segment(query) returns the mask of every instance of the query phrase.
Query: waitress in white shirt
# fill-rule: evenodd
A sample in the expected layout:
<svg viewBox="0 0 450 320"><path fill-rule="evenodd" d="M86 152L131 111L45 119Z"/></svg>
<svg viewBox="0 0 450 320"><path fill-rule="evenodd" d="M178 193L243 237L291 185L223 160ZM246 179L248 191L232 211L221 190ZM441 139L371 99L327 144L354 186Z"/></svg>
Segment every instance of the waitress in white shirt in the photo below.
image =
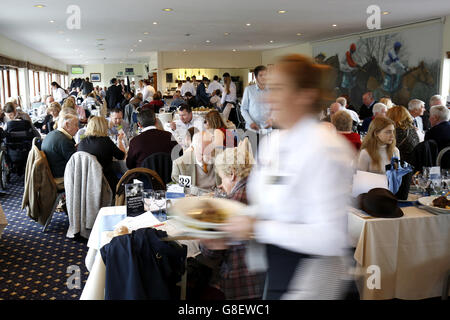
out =
<svg viewBox="0 0 450 320"><path fill-rule="evenodd" d="M237 114L235 106L237 101L236 86L232 80L230 75L228 72L223 74L224 84L224 88L222 93L221 104L223 107L222 115L223 114L225 119L233 122L238 127L238 121Z"/></svg>
<svg viewBox="0 0 450 320"><path fill-rule="evenodd" d="M52 94L55 101L61 104L62 104L63 99L64 99L68 96L64 89L56 82L52 82L51 84L52 90Z"/></svg>
<svg viewBox="0 0 450 320"><path fill-rule="evenodd" d="M275 66L269 77L268 87L269 93L268 99L274 122L281 130L277 130L261 141L257 163L250 177L248 188L248 197L255 216L235 216L226 230L232 234L232 238L239 240L253 238L258 242L265 245L267 272L265 299L341 299L348 282L343 280L346 269L344 262L347 245L346 241L347 207L350 197L352 174L351 163L355 153L344 139L318 122L318 115L321 111L323 94L326 90L323 84L325 79L329 79L328 67L315 64L309 58L298 55L291 55L283 58Z"/></svg>

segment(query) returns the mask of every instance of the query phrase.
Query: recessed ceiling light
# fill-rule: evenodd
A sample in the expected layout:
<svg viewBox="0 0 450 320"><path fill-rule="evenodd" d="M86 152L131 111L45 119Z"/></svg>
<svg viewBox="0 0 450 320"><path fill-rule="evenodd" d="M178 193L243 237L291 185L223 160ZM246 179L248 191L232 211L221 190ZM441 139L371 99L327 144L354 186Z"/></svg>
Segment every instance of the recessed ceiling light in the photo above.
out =
<svg viewBox="0 0 450 320"><path fill-rule="evenodd" d="M238 51L236 49L232 49L233 53L234 52Z"/></svg>
<svg viewBox="0 0 450 320"><path fill-rule="evenodd" d="M385 11L381 13L384 15L387 15L391 13L389 11Z"/></svg>
<svg viewBox="0 0 450 320"><path fill-rule="evenodd" d="M333 24L332 27L337 27L337 25L335 24Z"/></svg>
<svg viewBox="0 0 450 320"><path fill-rule="evenodd" d="M145 32L142 34L147 35L149 34L149 32Z"/></svg>
<svg viewBox="0 0 450 320"><path fill-rule="evenodd" d="M206 40L206 43L210 43L211 41L210 40Z"/></svg>
<svg viewBox="0 0 450 320"><path fill-rule="evenodd" d="M230 33L226 32L223 34L226 36L230 35Z"/></svg>
<svg viewBox="0 0 450 320"><path fill-rule="evenodd" d="M251 26L251 24L249 23L247 23L246 26Z"/></svg>
<svg viewBox="0 0 450 320"><path fill-rule="evenodd" d="M300 36L302 35L302 33L298 33L295 35Z"/></svg>
<svg viewBox="0 0 450 320"><path fill-rule="evenodd" d="M188 50L184 49L183 48L183 52L186 52Z"/></svg>
<svg viewBox="0 0 450 320"><path fill-rule="evenodd" d="M130 49L130 51L135 51L132 49Z"/></svg>
<svg viewBox="0 0 450 320"><path fill-rule="evenodd" d="M140 40L139 38L138 42L142 42L141 38Z"/></svg>
<svg viewBox="0 0 450 320"><path fill-rule="evenodd" d="M158 22L153 22L153 25L156 25L157 23Z"/></svg>
<svg viewBox="0 0 450 320"><path fill-rule="evenodd" d="M34 5L34 7L39 8L43 8L47 6L42 4L36 4L38 5Z"/></svg>
<svg viewBox="0 0 450 320"><path fill-rule="evenodd" d="M279 10L278 13L283 14L287 12L286 10Z"/></svg>
<svg viewBox="0 0 450 320"><path fill-rule="evenodd" d="M48 21L51 23L52 23L56 22L53 20Z"/></svg>
<svg viewBox="0 0 450 320"><path fill-rule="evenodd" d="M171 8L165 8L161 10L163 10L163 11L167 12L171 12L174 10Z"/></svg>
<svg viewBox="0 0 450 320"><path fill-rule="evenodd" d="M271 40L268 42L272 43L275 41Z"/></svg>

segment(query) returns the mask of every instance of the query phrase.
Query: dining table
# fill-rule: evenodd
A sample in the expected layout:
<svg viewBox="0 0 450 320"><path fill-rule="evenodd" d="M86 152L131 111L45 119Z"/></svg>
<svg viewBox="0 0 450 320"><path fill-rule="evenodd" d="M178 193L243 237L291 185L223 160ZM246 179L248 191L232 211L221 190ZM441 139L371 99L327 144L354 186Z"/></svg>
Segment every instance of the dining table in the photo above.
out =
<svg viewBox="0 0 450 320"><path fill-rule="evenodd" d="M360 210L353 208L349 209L348 218L348 237L350 246L354 248L354 256L355 267L353 271L361 300L380 300L395 299L414 300L438 297L449 293L444 291L444 287L450 275L450 214L437 214L427 210L416 201L399 203L403 214L401 218L378 218L370 216Z"/></svg>

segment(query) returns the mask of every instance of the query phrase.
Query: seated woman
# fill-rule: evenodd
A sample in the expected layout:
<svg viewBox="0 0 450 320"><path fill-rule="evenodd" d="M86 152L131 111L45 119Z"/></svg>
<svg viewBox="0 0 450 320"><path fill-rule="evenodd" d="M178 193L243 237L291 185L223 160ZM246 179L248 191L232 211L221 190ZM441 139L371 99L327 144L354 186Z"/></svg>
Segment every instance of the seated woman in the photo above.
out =
<svg viewBox="0 0 450 320"><path fill-rule="evenodd" d="M356 151L359 151L361 144L361 139L359 134L352 131L353 121L349 113L343 110L337 112L331 116L331 122L335 127L338 133L342 135L355 147Z"/></svg>
<svg viewBox="0 0 450 320"><path fill-rule="evenodd" d="M211 97L210 100L210 104L215 108L220 111L222 110L221 99L221 91L222 90L218 89L213 92Z"/></svg>
<svg viewBox="0 0 450 320"><path fill-rule="evenodd" d="M59 113L61 112L61 107L59 103L57 102L53 102L47 110L48 114L47 115L44 119L41 131L47 135L50 131L54 130L54 125L58 120Z"/></svg>
<svg viewBox="0 0 450 320"><path fill-rule="evenodd" d="M245 260L246 247L245 243L227 246L224 239L217 240L200 240L201 255L196 257L199 262L213 267L208 287L200 298L207 299L215 298L232 300L245 299L262 299L265 277L265 273L253 273L248 271ZM247 184L247 179L252 169L254 161L247 138L236 148L229 148L216 157L215 162L216 171L222 179L222 189L227 193L227 198L247 204L246 188ZM245 158L245 162L240 160Z"/></svg>
<svg viewBox="0 0 450 320"><path fill-rule="evenodd" d="M144 110L148 108L153 108L153 109L155 113L159 113L160 108L164 107L164 103L161 99L160 95L157 93L156 92L153 96L153 100L147 104L142 107L143 111Z"/></svg>
<svg viewBox="0 0 450 320"><path fill-rule="evenodd" d="M400 160L400 153L396 146L395 129L393 120L383 117L375 117L370 124L368 132L362 143L361 150L358 162L358 170L382 174L386 173L385 166L391 163L391 158L396 157Z"/></svg>
<svg viewBox="0 0 450 320"><path fill-rule="evenodd" d="M396 146L399 150L401 159L409 163L413 163L413 150L420 143L419 137L413 123L413 118L409 112L405 107L401 106L395 106L388 110L387 117L394 122L395 126L396 142L397 140Z"/></svg>
<svg viewBox="0 0 450 320"><path fill-rule="evenodd" d="M227 130L227 127L222 118L220 114L217 110L212 110L206 114L205 119L205 128L209 130L213 130L215 148L221 149L225 147L234 147L236 146L234 137L231 130Z"/></svg>
<svg viewBox="0 0 450 320"><path fill-rule="evenodd" d="M78 151L82 151L87 152L97 157L97 159L102 166L104 174L114 194L119 179L114 171L112 167L113 161L113 157L119 160L123 160L125 157L125 148L122 142L123 138L119 136L119 148L114 143L108 136L108 123L106 118L94 116L89 119L85 134L85 138L81 140L78 146Z"/></svg>

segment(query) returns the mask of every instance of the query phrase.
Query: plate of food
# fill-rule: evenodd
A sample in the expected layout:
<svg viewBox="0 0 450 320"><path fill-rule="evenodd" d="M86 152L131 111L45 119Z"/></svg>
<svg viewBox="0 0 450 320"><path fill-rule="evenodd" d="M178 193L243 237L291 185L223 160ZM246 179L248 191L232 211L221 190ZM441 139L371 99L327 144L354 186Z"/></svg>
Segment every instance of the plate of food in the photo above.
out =
<svg viewBox="0 0 450 320"><path fill-rule="evenodd" d="M450 200L447 193L447 195L445 196L433 196L423 197L418 200L420 204L430 208L433 211L437 213L450 213Z"/></svg>
<svg viewBox="0 0 450 320"><path fill-rule="evenodd" d="M190 197L179 199L169 210L168 214L172 216L181 224L190 229L201 230L209 232L215 232L225 225L227 220L234 215L243 214L247 208L247 206L239 202L232 200L220 198L214 198L203 196L198 197Z"/></svg>

